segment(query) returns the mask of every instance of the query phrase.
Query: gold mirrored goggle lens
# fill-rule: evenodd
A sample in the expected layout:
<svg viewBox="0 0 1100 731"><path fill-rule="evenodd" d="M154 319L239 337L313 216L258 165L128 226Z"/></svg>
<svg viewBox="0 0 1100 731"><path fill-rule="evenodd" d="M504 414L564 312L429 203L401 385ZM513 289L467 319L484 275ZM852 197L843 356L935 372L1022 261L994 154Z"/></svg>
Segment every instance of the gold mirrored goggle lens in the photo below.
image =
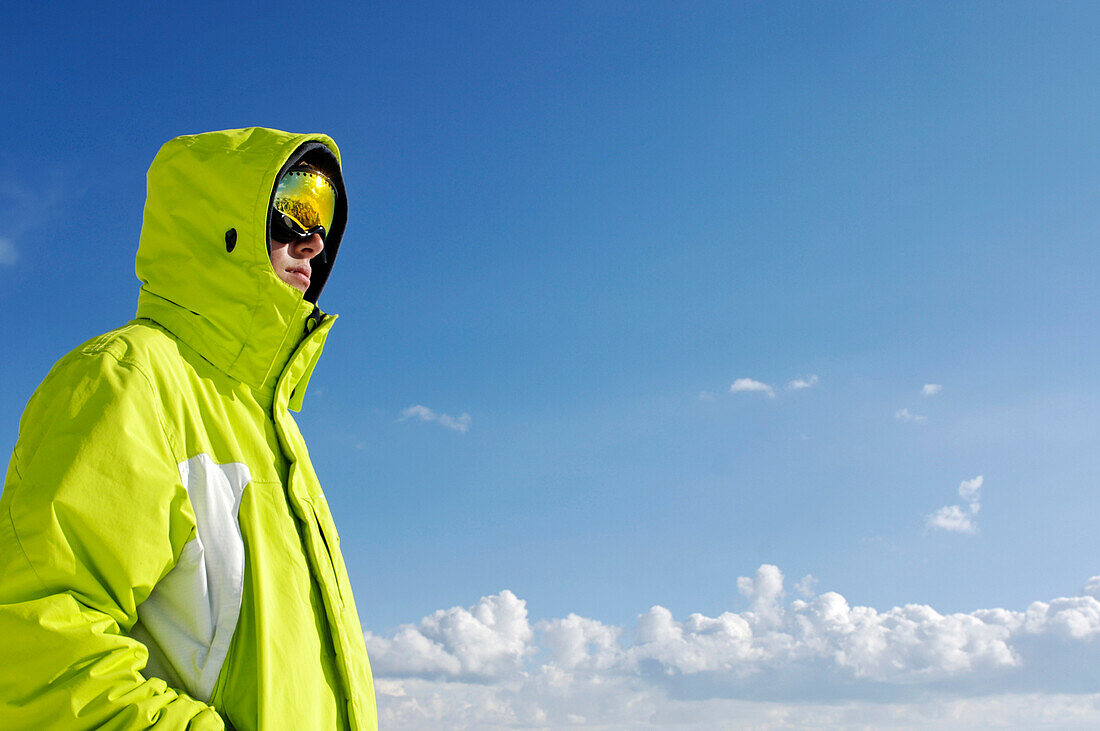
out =
<svg viewBox="0 0 1100 731"><path fill-rule="evenodd" d="M319 226L323 227L326 234L330 232L335 213L337 193L332 183L324 176L316 172L307 170L293 170L286 173L280 181L275 196L273 207L290 218L306 232Z"/></svg>

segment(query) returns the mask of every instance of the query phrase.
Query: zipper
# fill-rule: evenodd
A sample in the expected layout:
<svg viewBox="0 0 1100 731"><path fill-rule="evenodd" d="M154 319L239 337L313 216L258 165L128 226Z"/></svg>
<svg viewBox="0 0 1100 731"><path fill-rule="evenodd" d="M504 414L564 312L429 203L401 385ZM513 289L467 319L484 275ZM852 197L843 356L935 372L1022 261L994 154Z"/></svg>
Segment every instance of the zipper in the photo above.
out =
<svg viewBox="0 0 1100 731"><path fill-rule="evenodd" d="M325 315L320 310L318 306L314 305L312 312L307 318L305 325L305 329L306 335L310 333L325 319Z"/></svg>

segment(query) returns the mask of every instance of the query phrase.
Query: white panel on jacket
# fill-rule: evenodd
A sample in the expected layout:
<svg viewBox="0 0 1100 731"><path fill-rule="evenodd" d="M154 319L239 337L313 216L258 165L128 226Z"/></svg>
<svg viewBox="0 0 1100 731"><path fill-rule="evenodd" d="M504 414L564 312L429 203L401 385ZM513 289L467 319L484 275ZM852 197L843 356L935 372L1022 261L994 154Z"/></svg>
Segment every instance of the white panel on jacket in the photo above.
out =
<svg viewBox="0 0 1100 731"><path fill-rule="evenodd" d="M187 490L196 518L197 536L184 547L177 565L158 583L146 601L138 607L139 620L130 635L147 645L150 655L145 674L162 678L172 686L181 688L197 699L209 702L238 621L243 587L245 552L238 521L242 493L252 478L244 463L215 464L208 454L201 454L178 464L182 481Z"/></svg>

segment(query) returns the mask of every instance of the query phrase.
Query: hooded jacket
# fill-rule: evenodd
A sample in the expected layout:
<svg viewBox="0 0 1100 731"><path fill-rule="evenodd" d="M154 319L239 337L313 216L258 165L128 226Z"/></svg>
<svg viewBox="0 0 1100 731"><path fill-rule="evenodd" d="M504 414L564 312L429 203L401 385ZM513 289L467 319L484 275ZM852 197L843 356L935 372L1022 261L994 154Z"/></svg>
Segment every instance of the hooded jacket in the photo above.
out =
<svg viewBox="0 0 1100 731"><path fill-rule="evenodd" d="M325 244L326 264L314 259L310 290L304 295L278 278L268 258L268 219L276 180L303 157L339 170L339 150L328 136L253 128L179 137L164 144L148 172L148 193L136 265L141 285L136 320L84 344L58 362L28 402L0 499L0 729L375 729L374 690L361 629L331 515L290 410L297 411L334 319L315 306L339 247L348 211L340 174L332 175L339 191L336 219Z"/></svg>

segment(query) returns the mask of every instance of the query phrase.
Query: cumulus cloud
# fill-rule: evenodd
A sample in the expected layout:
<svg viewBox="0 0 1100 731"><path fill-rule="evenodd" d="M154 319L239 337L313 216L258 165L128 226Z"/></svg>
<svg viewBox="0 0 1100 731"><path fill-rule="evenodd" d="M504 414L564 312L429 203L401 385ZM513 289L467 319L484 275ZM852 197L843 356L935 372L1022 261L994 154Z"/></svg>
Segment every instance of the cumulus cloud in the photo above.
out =
<svg viewBox="0 0 1100 731"><path fill-rule="evenodd" d="M799 377L788 382L787 387L788 390L798 390L810 388L818 384L819 378L816 374L812 374L805 378Z"/></svg>
<svg viewBox="0 0 1100 731"><path fill-rule="evenodd" d="M574 670L580 668L592 670L602 670L612 667L622 660L622 652L618 643L621 630L617 627L605 625L595 620L584 618L572 613L564 619L551 620L541 623L542 644L550 653L554 663L559 667Z"/></svg>
<svg viewBox="0 0 1100 731"><path fill-rule="evenodd" d="M827 725L956 725L963 716L985 724L998 717L1019 724L1027 717L1062 726L1100 722L1100 679L1090 670L1100 638L1100 599L1086 592L1100 590L1100 576L1088 581L1083 595L1034 602L1024 610L990 609L944 614L927 605L910 604L883 611L850 604L840 593L826 592L787 602L783 574L777 566L762 565L752 577L738 578L737 587L750 603L747 609L711 617L696 613L680 619L660 605L639 615L633 627L621 627L575 615L530 624L525 603L508 591L481 599L474 607L443 610L385 635L365 634L377 680L379 712L387 727L415 728L520 727L709 728L719 721L772 728L814 722ZM1063 666L1074 657L1082 666L1066 671L1076 687L1061 690L1046 670L1052 663ZM1070 715L1043 716L1043 703ZM957 714L942 714L953 703Z"/></svg>
<svg viewBox="0 0 1100 731"><path fill-rule="evenodd" d="M975 533L977 528L974 518L980 510L981 487L985 478L980 475L972 479L962 481L958 488L958 494L966 502L966 506L956 505L944 506L926 517L926 524L929 528L962 533Z"/></svg>
<svg viewBox="0 0 1100 731"><path fill-rule="evenodd" d="M905 422L923 423L927 420L927 416L911 413L907 408L903 408L896 411L894 415L895 419Z"/></svg>
<svg viewBox="0 0 1100 731"><path fill-rule="evenodd" d="M520 688L432 682L418 679L376 680L380 727L416 731L471 729L644 729L648 731L712 731L716 729L833 729L837 730L979 728L1023 729L1046 728L1089 730L1100 727L1100 694L1040 693L1008 693L960 698L939 695L907 702L780 702L717 698L696 700L673 697L657 689L621 680L608 680L592 686L568 685L558 679L541 677Z"/></svg>
<svg viewBox="0 0 1100 731"><path fill-rule="evenodd" d="M533 633L527 619L526 603L506 589L500 594L482 598L475 606L468 609L458 607L437 611L416 624L401 625L390 638L383 638L366 631L365 638L372 665L379 675L414 675L472 680L501 679L518 673L524 658L535 649L530 645Z"/></svg>
<svg viewBox="0 0 1100 731"><path fill-rule="evenodd" d="M775 395L773 387L760 381L750 378L739 378L734 381L729 390L731 393L746 392L763 392L769 397L774 397Z"/></svg>
<svg viewBox="0 0 1100 731"><path fill-rule="evenodd" d="M779 620L774 610L779 606L779 601L784 595L783 583L785 578L777 566L765 564L760 566L754 577L738 577L737 582L738 590L744 595L752 599L751 609L749 615L754 622L772 624Z"/></svg>
<svg viewBox="0 0 1100 731"><path fill-rule="evenodd" d="M431 409L422 405L414 405L403 409L399 421L414 419L424 422L435 422L446 428L463 433L467 432L472 422L470 415L464 413L457 417L435 412Z"/></svg>
<svg viewBox="0 0 1100 731"><path fill-rule="evenodd" d="M1081 595L1091 596L1100 600L1100 576L1092 576L1085 584L1081 591Z"/></svg>
<svg viewBox="0 0 1100 731"><path fill-rule="evenodd" d="M943 388L941 384L933 384L925 384L922 388L922 395L927 397L937 395L941 392Z"/></svg>
<svg viewBox="0 0 1100 731"><path fill-rule="evenodd" d="M814 587L820 582L811 574L807 574L798 582L794 586L795 589L802 597L807 598L814 596Z"/></svg>

